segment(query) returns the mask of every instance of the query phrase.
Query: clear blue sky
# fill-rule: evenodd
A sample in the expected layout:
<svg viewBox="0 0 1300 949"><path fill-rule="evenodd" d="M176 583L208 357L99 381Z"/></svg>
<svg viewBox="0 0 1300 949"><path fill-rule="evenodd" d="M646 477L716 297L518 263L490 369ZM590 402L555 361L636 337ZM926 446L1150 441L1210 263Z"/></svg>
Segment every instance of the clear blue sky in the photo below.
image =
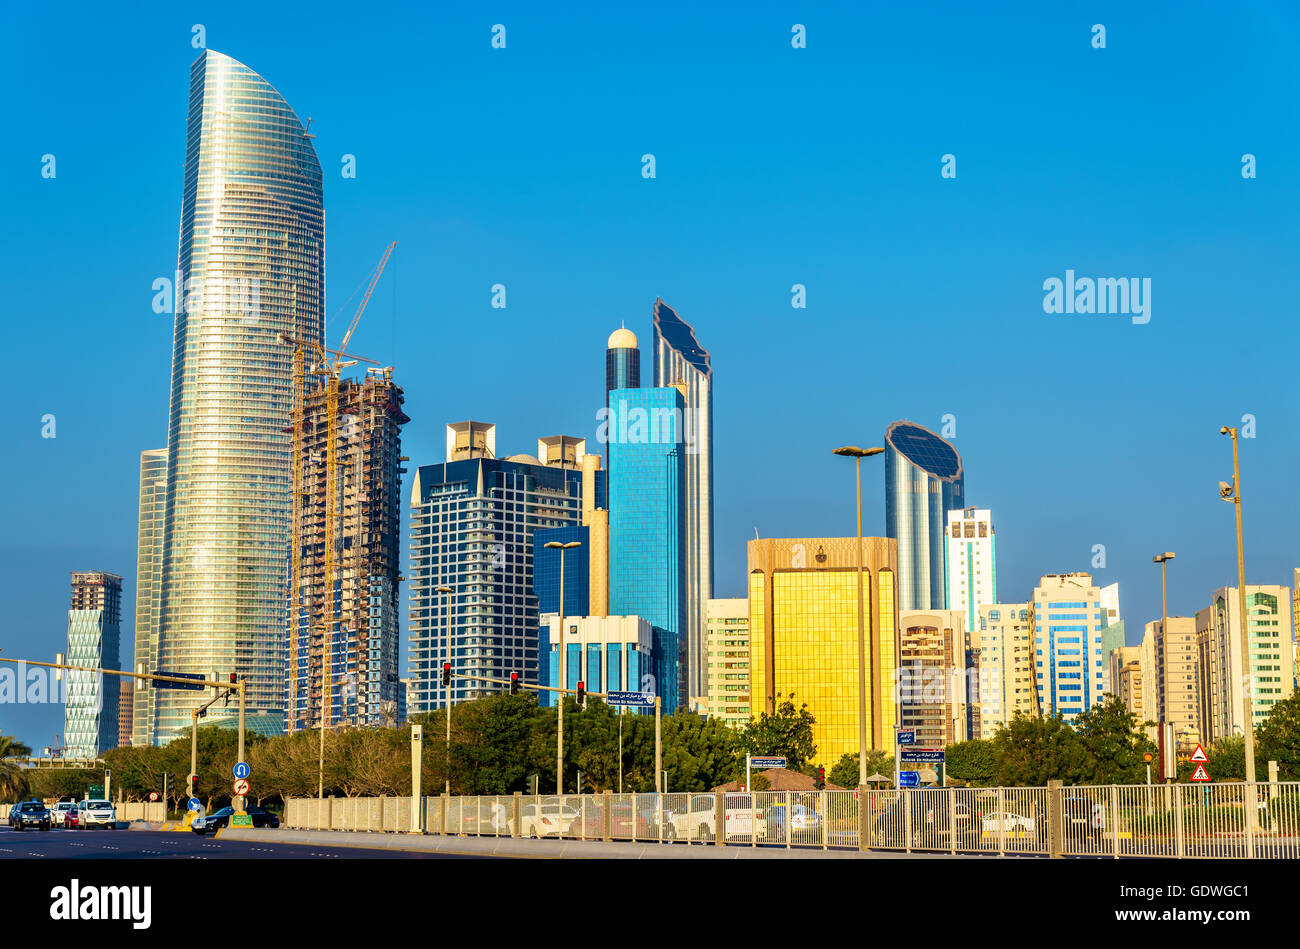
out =
<svg viewBox="0 0 1300 949"><path fill-rule="evenodd" d="M351 348L394 366L408 397L405 448L413 464L441 461L444 422L472 418L496 422L503 452L532 451L537 434L595 434L606 335L623 320L641 337L647 375L651 303L659 294L694 325L716 366L717 594L741 594L747 538L852 533L852 466L828 452L840 443L879 444L888 423L904 416L936 429L953 413L970 503L994 510L1001 598L1025 600L1040 573L1089 569L1094 543L1108 548L1099 583L1119 582L1131 642L1160 610L1155 551L1172 549L1170 612L1190 614L1235 577L1232 513L1215 489L1231 472L1230 444L1216 430L1253 413L1259 437L1241 443L1250 582L1289 583L1296 555L1296 258L1300 168L1296 107L1300 14L1292 3L1135 9L1124 3L1005 4L995 13L965 5L651 4L624 13L592 6L480 5L219 4L124 7L10 4L0 16L0 69L7 94L0 172L0 255L7 365L0 649L45 658L65 646L69 570L106 569L125 575L124 655L133 629L138 451L165 445L172 324L151 311L151 282L176 266L192 24L205 24L208 44L261 72L312 125L326 183L329 339L337 345L347 322L340 308L393 238L401 242ZM1044 315L1042 281L1071 269L1081 275L1150 277L1153 319ZM43 746L63 727L60 709L0 706L0 730ZM883 477L868 467L865 529L883 533ZM1257 155L1259 179L1241 179L1241 155ZM507 285L507 310L490 309L490 286ZM808 309L790 308L791 284L807 285ZM808 49L791 49L791 24L807 25ZM507 49L490 48L492 24L507 25ZM958 178L940 178L942 154L956 155ZM1091 25L1106 24L1107 49L1091 48ZM657 179L640 177L642 154L657 156ZM357 156L357 179L340 177L343 154ZM56 415L57 438L41 439L43 414ZM40 177L43 154L56 155L57 178Z"/></svg>

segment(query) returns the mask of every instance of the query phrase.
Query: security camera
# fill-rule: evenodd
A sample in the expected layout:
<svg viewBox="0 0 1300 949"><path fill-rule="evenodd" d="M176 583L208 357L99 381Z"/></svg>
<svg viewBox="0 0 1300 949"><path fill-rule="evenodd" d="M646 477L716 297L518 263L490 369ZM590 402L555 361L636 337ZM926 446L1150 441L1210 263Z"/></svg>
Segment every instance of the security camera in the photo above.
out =
<svg viewBox="0 0 1300 949"><path fill-rule="evenodd" d="M1231 500L1233 493L1233 489L1231 485L1224 481L1219 481L1219 490L1221 498L1225 500Z"/></svg>
<svg viewBox="0 0 1300 949"><path fill-rule="evenodd" d="M1229 434L1229 428L1226 426L1221 426L1220 433L1221 434L1225 435Z"/></svg>

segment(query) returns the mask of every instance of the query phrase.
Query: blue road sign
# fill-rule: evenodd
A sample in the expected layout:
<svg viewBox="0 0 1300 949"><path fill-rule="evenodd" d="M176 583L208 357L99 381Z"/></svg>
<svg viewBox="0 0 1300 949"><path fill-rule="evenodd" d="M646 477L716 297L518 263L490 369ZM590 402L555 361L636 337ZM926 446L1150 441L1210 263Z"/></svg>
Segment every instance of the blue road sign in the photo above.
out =
<svg viewBox="0 0 1300 949"><path fill-rule="evenodd" d="M913 745L915 742L915 729L898 730L896 741L898 745Z"/></svg>
<svg viewBox="0 0 1300 949"><path fill-rule="evenodd" d="M653 708L655 697L654 693L635 691L612 691L607 694L606 701L608 705L618 707Z"/></svg>
<svg viewBox="0 0 1300 949"><path fill-rule="evenodd" d="M786 757L782 757L768 756L766 757L751 757L750 762L751 768L756 769L785 768L788 762Z"/></svg>
<svg viewBox="0 0 1300 949"><path fill-rule="evenodd" d="M249 777L250 773L250 769L247 763L243 762L238 762L234 767L233 771L235 779L245 779Z"/></svg>
<svg viewBox="0 0 1300 949"><path fill-rule="evenodd" d="M914 788L919 786L920 782L920 775L918 771L899 771L899 786L902 788Z"/></svg>
<svg viewBox="0 0 1300 949"><path fill-rule="evenodd" d="M200 811L202 808L201 803L198 798L191 797L188 801L188 809L192 811Z"/></svg>
<svg viewBox="0 0 1300 949"><path fill-rule="evenodd" d="M200 684L191 685L165 681L153 681L153 686L160 689L196 690L201 691L206 687ZM154 674L159 675L200 680L206 677L200 673L187 673L162 670L156 670Z"/></svg>
<svg viewBox="0 0 1300 949"><path fill-rule="evenodd" d="M899 748L899 762L918 763L943 763L945 759L945 753L943 749Z"/></svg>

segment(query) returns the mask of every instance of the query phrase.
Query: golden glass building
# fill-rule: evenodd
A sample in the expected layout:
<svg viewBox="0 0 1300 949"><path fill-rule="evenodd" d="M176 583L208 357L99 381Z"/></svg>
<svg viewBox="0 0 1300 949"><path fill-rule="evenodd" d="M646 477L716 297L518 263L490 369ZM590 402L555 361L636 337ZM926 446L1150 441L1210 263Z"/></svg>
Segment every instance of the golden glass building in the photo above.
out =
<svg viewBox="0 0 1300 949"><path fill-rule="evenodd" d="M859 751L857 538L800 538L796 539L756 539L748 543L752 702L754 714L775 711L777 696L792 696L796 706L806 703L815 720L816 762L832 767L843 754ZM893 751L897 713L894 686L897 657L897 542L891 538L863 538L867 732L871 748Z"/></svg>

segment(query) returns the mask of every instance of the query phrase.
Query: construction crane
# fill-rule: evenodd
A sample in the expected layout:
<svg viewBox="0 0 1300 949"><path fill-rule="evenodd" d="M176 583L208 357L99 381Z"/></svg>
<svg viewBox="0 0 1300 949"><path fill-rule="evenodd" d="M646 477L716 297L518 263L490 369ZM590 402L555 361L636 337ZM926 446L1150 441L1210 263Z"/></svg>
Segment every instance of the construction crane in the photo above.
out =
<svg viewBox="0 0 1300 949"><path fill-rule="evenodd" d="M296 669L298 660L298 601L301 594L302 562L303 446L307 364L305 358L309 348L315 355L309 372L325 376L327 425L325 460L325 541L324 596L328 613L322 616L322 683L320 720L323 729L329 724L329 675L335 614L333 589L336 566L337 470L338 409L341 371L362 362L379 365L377 361L348 353L347 348L397 242L387 245L379 262L370 274L361 300L338 349L327 349L315 341L306 341L281 333L281 341L295 347L293 361L293 454L291 586L290 590L291 620L296 630L290 637L290 670Z"/></svg>

